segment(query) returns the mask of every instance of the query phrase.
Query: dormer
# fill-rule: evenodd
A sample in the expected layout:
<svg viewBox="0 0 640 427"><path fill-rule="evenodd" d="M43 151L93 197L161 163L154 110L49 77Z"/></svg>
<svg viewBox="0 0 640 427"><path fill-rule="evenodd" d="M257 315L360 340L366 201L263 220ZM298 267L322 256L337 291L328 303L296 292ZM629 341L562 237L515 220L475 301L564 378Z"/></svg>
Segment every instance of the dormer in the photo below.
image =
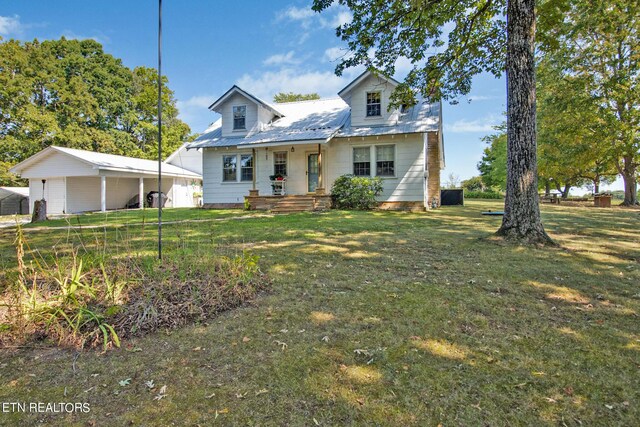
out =
<svg viewBox="0 0 640 427"><path fill-rule="evenodd" d="M366 126L395 125L399 117L400 112L396 109L388 112L388 107L390 103L390 95L399 83L396 80L375 74L370 71L366 71L358 77L337 94L351 107L351 126Z"/></svg>
<svg viewBox="0 0 640 427"><path fill-rule="evenodd" d="M271 105L263 101L235 85L210 106L209 109L222 115L222 127L221 131L223 137L243 137L258 132L275 119L285 116Z"/></svg>

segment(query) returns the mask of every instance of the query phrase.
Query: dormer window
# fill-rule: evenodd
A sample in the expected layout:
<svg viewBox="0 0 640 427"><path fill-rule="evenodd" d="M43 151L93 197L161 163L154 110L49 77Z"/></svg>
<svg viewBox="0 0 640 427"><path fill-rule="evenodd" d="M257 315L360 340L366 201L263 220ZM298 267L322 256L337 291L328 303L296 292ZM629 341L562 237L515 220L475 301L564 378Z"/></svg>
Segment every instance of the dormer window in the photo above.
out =
<svg viewBox="0 0 640 427"><path fill-rule="evenodd" d="M381 116L381 92L367 92L366 115L368 117L372 117Z"/></svg>
<svg viewBox="0 0 640 427"><path fill-rule="evenodd" d="M246 130L246 106L233 106L233 130Z"/></svg>

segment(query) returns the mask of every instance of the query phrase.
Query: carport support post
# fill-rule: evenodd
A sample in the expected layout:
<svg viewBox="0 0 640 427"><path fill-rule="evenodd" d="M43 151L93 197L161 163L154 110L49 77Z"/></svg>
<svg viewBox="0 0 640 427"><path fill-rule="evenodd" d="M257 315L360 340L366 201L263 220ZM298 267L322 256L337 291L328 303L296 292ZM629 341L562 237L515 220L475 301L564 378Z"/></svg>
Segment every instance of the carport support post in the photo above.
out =
<svg viewBox="0 0 640 427"><path fill-rule="evenodd" d="M140 209L144 208L144 178L140 177L139 180L139 207Z"/></svg>
<svg viewBox="0 0 640 427"><path fill-rule="evenodd" d="M101 176L101 211L104 212L106 211L106 176Z"/></svg>

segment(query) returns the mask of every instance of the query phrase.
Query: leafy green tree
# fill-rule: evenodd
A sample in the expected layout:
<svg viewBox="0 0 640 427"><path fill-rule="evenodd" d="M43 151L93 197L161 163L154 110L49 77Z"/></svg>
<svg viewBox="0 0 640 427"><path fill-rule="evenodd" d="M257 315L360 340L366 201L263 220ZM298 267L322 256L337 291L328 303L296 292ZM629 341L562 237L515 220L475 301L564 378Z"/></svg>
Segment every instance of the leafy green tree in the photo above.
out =
<svg viewBox="0 0 640 427"><path fill-rule="evenodd" d="M290 92L287 93L283 92L274 95L273 101L277 103L294 102L298 101L315 100L320 99L320 97L317 93L301 94Z"/></svg>
<svg viewBox="0 0 640 427"><path fill-rule="evenodd" d="M481 176L475 176L473 177L462 181L461 186L467 191L482 192L486 190L487 188L484 183Z"/></svg>
<svg viewBox="0 0 640 427"><path fill-rule="evenodd" d="M503 130L497 133L483 137L483 141L488 145L484 150L482 159L477 165L482 181L486 187L502 191L506 191L507 175L507 135Z"/></svg>
<svg viewBox="0 0 640 427"><path fill-rule="evenodd" d="M630 205L638 204L637 185L640 161L640 86L638 69L640 57L640 3L636 0L610 0L605 2L561 0L545 4L545 11L550 16L557 16L556 24L550 27L541 48L546 55L562 62L564 75L579 80L584 84L583 96L588 96L598 118L599 133L602 137L597 144L604 145L617 170L623 178L625 186L625 198L623 204ZM563 57L557 58L559 52Z"/></svg>
<svg viewBox="0 0 640 427"><path fill-rule="evenodd" d="M0 43L0 158L4 172L0 176L0 183L9 184L15 179L5 170L50 145L57 145L102 152L155 159L157 155L157 74L154 69L141 67L132 70L124 66L120 60L104 52L101 45L93 40L61 40L22 42L11 40ZM176 101L163 78L163 144L168 154L179 146L190 132L188 126L177 118Z"/></svg>
<svg viewBox="0 0 640 427"><path fill-rule="evenodd" d="M535 35L535 0L430 0L422 1L390 0L314 0L313 10L323 11L336 2L350 8L353 16L352 20L336 29L336 35L346 42L351 53L338 63L335 71L339 76L346 68L361 65L387 76L394 76L397 59L407 57L414 66L404 81L397 87L392 96L392 107L416 103L416 93L431 99L447 99L470 92L473 75L486 71L498 77L507 69L507 187L502 225L496 234L524 243L552 243L542 224L538 205L536 139L534 41Z"/></svg>

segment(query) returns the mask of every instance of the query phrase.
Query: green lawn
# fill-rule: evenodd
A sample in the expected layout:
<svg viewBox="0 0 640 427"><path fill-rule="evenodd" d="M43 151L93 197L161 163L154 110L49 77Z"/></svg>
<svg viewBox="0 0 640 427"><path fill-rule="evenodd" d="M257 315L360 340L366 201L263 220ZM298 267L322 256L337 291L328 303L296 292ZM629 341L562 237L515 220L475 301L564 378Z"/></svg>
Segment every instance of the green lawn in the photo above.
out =
<svg viewBox="0 0 640 427"><path fill-rule="evenodd" d="M421 213L338 211L271 216L235 211L166 210L164 217L176 222L163 227L166 257L234 255L246 249L260 256L261 269L273 279L273 290L240 309L230 310L209 323L126 341L122 349L105 352L84 351L76 358L74 350L32 349L2 350L0 402L90 402L91 413L68 415L34 415L0 413L0 424L19 425L148 425L430 425L637 425L640 415L640 211L543 205L545 227L562 248L523 248L485 239L499 226L500 218L479 215L485 209L500 210L498 202L470 201L468 205ZM131 253L152 258L155 246L154 211L144 212L82 216L69 222L84 225L69 230L64 221L52 224L59 228L25 230L32 248L61 251L78 242L104 242L111 257ZM11 269L15 263L11 230L0 230L0 268ZM154 399L166 384L165 398ZM182 217L198 221L179 222ZM154 381L152 390L144 382Z"/></svg>

